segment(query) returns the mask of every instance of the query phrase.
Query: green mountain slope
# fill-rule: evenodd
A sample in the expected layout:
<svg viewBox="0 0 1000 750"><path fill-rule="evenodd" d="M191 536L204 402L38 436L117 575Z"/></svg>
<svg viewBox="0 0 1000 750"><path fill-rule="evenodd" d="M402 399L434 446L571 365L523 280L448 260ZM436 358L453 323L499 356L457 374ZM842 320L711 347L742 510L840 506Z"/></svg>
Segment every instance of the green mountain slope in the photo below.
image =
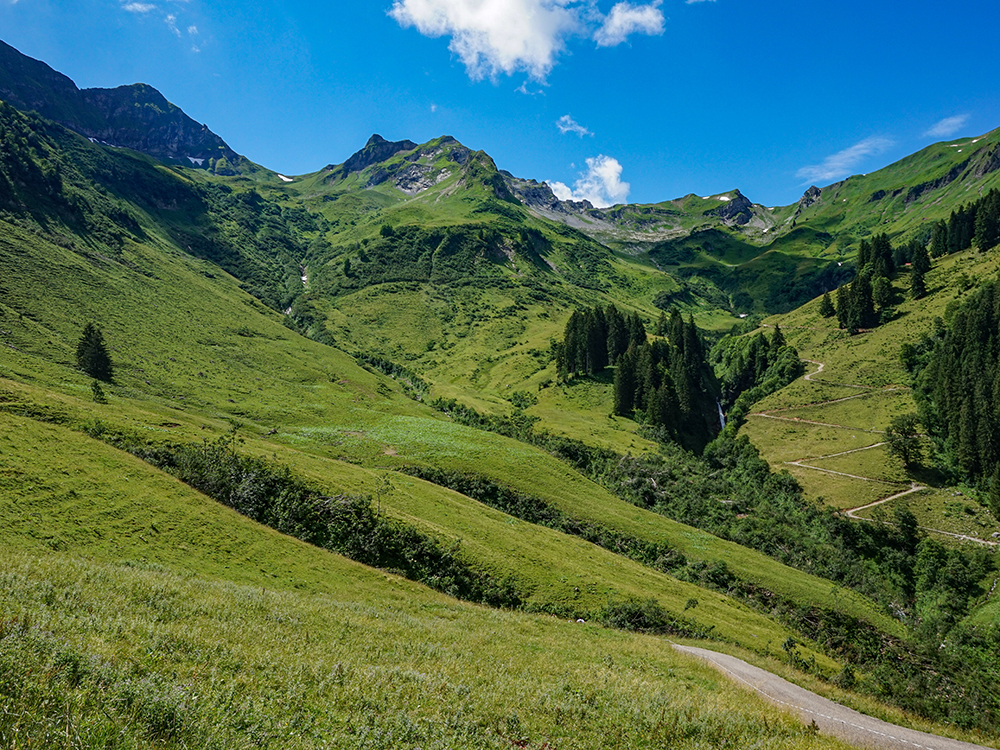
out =
<svg viewBox="0 0 1000 750"><path fill-rule="evenodd" d="M65 580L75 565L146 601L157 579L165 592L193 591L178 578L198 574L219 600L238 601L259 585L288 593L281 603L260 607L262 621L331 623L314 609L333 598L367 617L420 621L440 595L356 565L258 526L176 480L193 474L185 460L235 432L240 452L310 484L326 510L371 500L377 531L400 534L453 568L421 568L423 558L394 564L441 591L458 591L450 572L468 572L498 587L510 607L645 629L706 635L737 647L878 692L884 677L841 671L848 631L870 651L895 654L910 667L920 662L904 614L875 589L876 601L738 545L632 504L607 475L586 477L548 443L475 429L429 405L434 396L454 397L495 417L536 420L539 427L623 454L649 454L658 448L628 419L613 416L609 375L557 383L551 344L574 308L602 303L637 312L651 329L662 305L679 302L706 328L728 328L737 297L758 310L790 303L775 293L775 279L796 295L851 269L817 248L835 234L807 223L828 214L755 207L739 193L610 211L601 241L519 199L529 187L498 170L490 157L445 136L423 145L372 138L358 154L313 174L284 179L263 170L238 175L171 164L128 149L109 149L43 118L0 103L0 417L4 532L11 563L31 570L5 589L26 617L45 619L32 592L46 576ZM795 558L749 521L738 486L743 465L694 465L669 454L662 475L636 476L659 493L699 486L712 518L733 518L723 536L752 532L762 539L742 539L780 559ZM89 320L101 324L115 367L115 380L99 389L75 367L76 340ZM212 733L237 738L243 730L196 712L184 736L153 726L154 740L198 744ZM524 631L543 621L452 604L443 618L475 628L497 616ZM123 645L102 620L94 641L77 641L77 660L96 675L95 660ZM663 217L674 229L652 229L646 246L613 231L613 221L638 222L642 216ZM167 646L150 680L168 686L193 665ZM968 726L994 726L989 702L977 720L958 697L935 715ZM59 649L19 627L10 631L42 669ZM424 693L385 695L380 689L357 698L403 711ZM435 727L438 734L413 734L407 742L457 743L455 731ZM974 189L993 178L987 160L962 179ZM30 65L34 91L67 85ZM529 507L498 509L489 494L513 493ZM279 529L297 533L295 513L276 508ZM97 681L85 693L59 692L58 700L96 701ZM217 648L217 640L198 636L179 652ZM540 738L547 714L531 713L529 737ZM119 570L123 562L164 568L136 576ZM156 638L181 640L168 613ZM475 706L476 726L493 725L493 708ZM237 650L264 671L267 662L242 641ZM409 715L376 726L396 733L416 719ZM599 742L589 728L567 735L583 746ZM674 257L685 271L672 278L656 268ZM396 632L373 625L350 644ZM332 687L321 681L306 703L317 706ZM59 554L50 568L32 560L47 549ZM919 700L956 687L928 683ZM201 616L179 607L178 629ZM131 627L140 630L159 615L143 612ZM270 704L254 721L265 724L278 714ZM317 719L315 739L337 731ZM237 483L253 497L256 474ZM533 523L528 510L559 521ZM336 720L354 727L353 708ZM925 164L906 174L937 174ZM358 574L345 584L341 565ZM69 639L72 625L51 630ZM281 606L300 613L284 621ZM496 742L508 747L515 728Z"/></svg>

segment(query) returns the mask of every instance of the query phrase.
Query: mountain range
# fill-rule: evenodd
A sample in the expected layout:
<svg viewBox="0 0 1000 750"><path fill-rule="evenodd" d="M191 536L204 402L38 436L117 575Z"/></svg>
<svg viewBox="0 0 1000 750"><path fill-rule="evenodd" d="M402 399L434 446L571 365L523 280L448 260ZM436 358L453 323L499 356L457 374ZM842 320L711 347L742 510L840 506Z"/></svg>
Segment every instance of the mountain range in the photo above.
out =
<svg viewBox="0 0 1000 750"><path fill-rule="evenodd" d="M449 135L421 144L372 136L359 152L310 174L284 175L255 164L145 84L81 91L69 78L0 42L0 571L0 745L112 747L512 747L701 746L840 747L664 645L665 637L727 650L870 714L1000 748L998 562L989 482L964 473L937 434L915 372L932 372L935 352L1000 265L995 250L970 237L929 260L923 297L913 290L920 252L1000 188L1000 131L931 146L881 170L808 190L793 206L764 207L734 189L651 204L604 207L558 199L547 184L513 175ZM890 451L893 420L919 410L926 423L912 435L927 460L905 465ZM882 296L858 331L823 310L824 293L834 292L840 313L863 285ZM715 432L692 451L662 419L696 408ZM114 374L87 374L83 342L105 348ZM590 361L596 350L605 360L622 325L632 338L605 368ZM637 402L621 406L628 371Z"/></svg>

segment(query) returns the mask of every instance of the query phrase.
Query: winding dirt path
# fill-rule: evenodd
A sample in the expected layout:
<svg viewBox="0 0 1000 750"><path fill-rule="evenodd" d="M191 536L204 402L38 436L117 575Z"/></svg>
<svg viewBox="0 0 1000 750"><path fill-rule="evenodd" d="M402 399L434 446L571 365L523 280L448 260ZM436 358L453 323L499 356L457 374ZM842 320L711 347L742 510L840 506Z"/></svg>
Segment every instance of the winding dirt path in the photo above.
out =
<svg viewBox="0 0 1000 750"><path fill-rule="evenodd" d="M902 386L892 386L880 389L856 384L839 383L813 379L825 369L825 363L814 360L802 360L816 366L816 370L803 375L803 379L812 382L858 389L865 391L856 395L798 406L784 407L763 412L753 412L749 416L872 434L885 434L884 431L827 423L795 417L777 416L780 412L798 409L820 407L876 394L909 389ZM810 465L806 462L826 459L878 448L885 445L884 441L859 448L828 455L782 462L787 465L861 481L897 487L904 483L877 479ZM908 488L866 504L841 511L854 521L877 522L876 520L856 515L860 512L927 488L914 482ZM966 535L923 526L918 526L921 530L990 547L1000 547L1000 542L989 541Z"/></svg>
<svg viewBox="0 0 1000 750"><path fill-rule="evenodd" d="M862 748L874 748L881 750L974 750L983 746L921 732L896 725L859 713L809 691L735 657L701 648L672 644L676 650L701 658L734 681L756 692L767 700L794 712L806 723L815 722L821 732Z"/></svg>
<svg viewBox="0 0 1000 750"><path fill-rule="evenodd" d="M882 504L927 488L916 483L912 483L910 488L906 490L858 507L847 509L843 511L847 516L853 519L869 521L870 519L859 517L856 513Z"/></svg>

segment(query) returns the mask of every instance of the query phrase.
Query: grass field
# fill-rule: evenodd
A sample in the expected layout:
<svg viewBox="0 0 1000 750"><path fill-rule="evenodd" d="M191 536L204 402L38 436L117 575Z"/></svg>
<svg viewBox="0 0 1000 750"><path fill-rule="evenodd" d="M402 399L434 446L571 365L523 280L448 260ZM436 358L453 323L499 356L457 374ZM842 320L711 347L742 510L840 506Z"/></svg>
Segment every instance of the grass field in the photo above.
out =
<svg viewBox="0 0 1000 750"><path fill-rule="evenodd" d="M765 748L840 747L692 660L676 654L661 639L627 634L592 626L464 606L377 573L316 561L332 582L329 593L274 590L265 575L249 586L143 566L97 563L53 552L40 557L4 550L0 586L5 616L0 632L0 706L0 736L5 747L163 747L167 748L332 747L573 747L642 746L652 739L674 747L703 747L731 741Z"/></svg>

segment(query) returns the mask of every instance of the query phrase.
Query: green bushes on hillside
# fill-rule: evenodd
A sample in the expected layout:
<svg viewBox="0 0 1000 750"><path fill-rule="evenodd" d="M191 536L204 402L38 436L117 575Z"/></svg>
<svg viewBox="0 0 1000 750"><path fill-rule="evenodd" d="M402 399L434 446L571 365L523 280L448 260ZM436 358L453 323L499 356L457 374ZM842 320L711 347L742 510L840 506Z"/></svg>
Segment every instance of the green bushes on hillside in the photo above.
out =
<svg viewBox="0 0 1000 750"><path fill-rule="evenodd" d="M939 543L923 537L912 514L901 507L890 523L859 524L829 509L807 501L795 479L786 473L774 474L746 437L735 438L726 431L700 457L671 442L662 443L660 453L628 457L564 437L534 431L530 424L502 417L487 417L453 402L449 411L457 421L522 439L552 453L625 500L764 553L788 565L854 589L879 602L909 627L910 637L902 643L867 629L835 612L821 612L775 601L762 591L762 598L780 609L779 615L875 675L870 688L884 699L928 717L995 732L1000 725L1000 678L993 667L1000 656L1000 626L977 628L960 623L974 601L984 593L977 584L995 569L996 562L986 549L944 551ZM720 577L728 594L744 585L721 570L705 570L704 583ZM748 588L744 596L758 595Z"/></svg>
<svg viewBox="0 0 1000 750"><path fill-rule="evenodd" d="M502 607L519 607L523 601L514 581L497 579L474 570L459 559L457 544L445 550L435 539L406 524L381 516L370 496L331 495L293 475L287 466L237 452L235 431L204 444L150 445L127 433L109 430L102 422L89 424L87 433L134 454L251 519L316 546L332 550L364 564L388 570L459 598Z"/></svg>

